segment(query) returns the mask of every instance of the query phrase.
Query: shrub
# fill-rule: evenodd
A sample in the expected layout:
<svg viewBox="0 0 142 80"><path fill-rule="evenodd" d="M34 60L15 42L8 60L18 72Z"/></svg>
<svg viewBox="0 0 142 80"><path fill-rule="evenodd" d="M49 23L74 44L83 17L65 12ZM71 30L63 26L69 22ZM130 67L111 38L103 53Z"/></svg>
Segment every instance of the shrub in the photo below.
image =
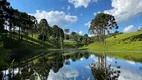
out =
<svg viewBox="0 0 142 80"><path fill-rule="evenodd" d="M77 46L77 42L72 40L65 40L64 43L64 47L69 48L76 48Z"/></svg>

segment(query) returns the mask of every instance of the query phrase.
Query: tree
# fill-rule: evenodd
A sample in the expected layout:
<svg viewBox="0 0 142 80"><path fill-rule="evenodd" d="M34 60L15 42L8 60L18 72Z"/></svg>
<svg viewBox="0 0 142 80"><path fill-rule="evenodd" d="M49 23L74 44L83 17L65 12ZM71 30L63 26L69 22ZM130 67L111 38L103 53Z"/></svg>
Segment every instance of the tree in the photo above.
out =
<svg viewBox="0 0 142 80"><path fill-rule="evenodd" d="M71 39L77 42L79 41L79 37L80 35L75 32L71 32L71 36L70 34Z"/></svg>
<svg viewBox="0 0 142 80"><path fill-rule="evenodd" d="M71 32L71 35L76 35L78 33L74 32Z"/></svg>
<svg viewBox="0 0 142 80"><path fill-rule="evenodd" d="M54 25L52 29L52 35L54 38L56 46L57 45L61 45L61 49L62 48L64 37L64 32L61 28L56 25Z"/></svg>
<svg viewBox="0 0 142 80"><path fill-rule="evenodd" d="M139 27L138 31L142 31L142 27Z"/></svg>
<svg viewBox="0 0 142 80"><path fill-rule="evenodd" d="M71 31L68 29L66 29L64 30L65 34L67 34ZM67 37L68 36L65 36L65 41Z"/></svg>
<svg viewBox="0 0 142 80"><path fill-rule="evenodd" d="M54 25L53 28L53 33L52 34L55 39L59 40L59 27L56 25Z"/></svg>
<svg viewBox="0 0 142 80"><path fill-rule="evenodd" d="M30 20L30 15L26 14L28 13L23 12L21 15L22 21L23 19L22 23L22 27L20 28L22 28L22 32L26 35L28 41L28 35L30 31L32 23L31 18Z"/></svg>
<svg viewBox="0 0 142 80"><path fill-rule="evenodd" d="M30 16L30 30L32 34L32 39L33 37L33 32L34 34L37 30L37 21L35 17L34 16Z"/></svg>
<svg viewBox="0 0 142 80"><path fill-rule="evenodd" d="M15 26L19 28L18 33L18 38L20 42L21 36L21 28L23 24L22 22L23 22L21 14L23 14L17 10L15 10L14 13L14 20L13 21Z"/></svg>
<svg viewBox="0 0 142 80"><path fill-rule="evenodd" d="M119 76L121 72L119 69L114 69L114 66L112 69L111 65L108 65L106 61L106 56L105 55L103 56L99 56L97 62L95 63L93 63L89 65L91 69L92 74L96 80L118 80Z"/></svg>
<svg viewBox="0 0 142 80"><path fill-rule="evenodd" d="M89 34L84 34L83 39L83 44L87 45L89 40L88 35Z"/></svg>
<svg viewBox="0 0 142 80"><path fill-rule="evenodd" d="M64 32L61 28L56 25L54 25L53 28L53 35L58 41L60 38L60 36L63 40L64 38Z"/></svg>
<svg viewBox="0 0 142 80"><path fill-rule="evenodd" d="M113 27L114 29L118 29L117 23L116 22L114 16L113 16L109 14L101 13L99 14L92 20L91 25L89 30L91 34L96 34L98 41L104 41L105 40L105 36L107 32L109 35L111 29L112 31Z"/></svg>
<svg viewBox="0 0 142 80"><path fill-rule="evenodd" d="M10 3L6 1L8 0L0 0L0 32L4 30L4 24L7 19L8 14L8 10L10 6Z"/></svg>
<svg viewBox="0 0 142 80"><path fill-rule="evenodd" d="M27 37L28 35L28 31L30 28L29 29L30 23L29 25L30 20L29 19L29 15L28 14L23 12L19 12L18 10L14 10L14 18L13 23L14 21L14 26L18 27L19 28L18 31L18 36L19 42L22 38L21 35L21 31L25 33Z"/></svg>
<svg viewBox="0 0 142 80"><path fill-rule="evenodd" d="M60 27L59 29L60 39L61 37L63 41L64 39L64 32Z"/></svg>
<svg viewBox="0 0 142 80"><path fill-rule="evenodd" d="M9 9L8 7L8 12L7 10L8 14L6 18L9 24L8 23L9 29L10 37L12 40L12 29L14 29L16 24L15 15L16 17L15 12L16 14L16 10L11 7Z"/></svg>
<svg viewBox="0 0 142 80"><path fill-rule="evenodd" d="M38 25L38 28L39 32L38 30L39 34L39 39L42 39L45 43L45 40L49 37L50 29L50 28L46 19L41 19L41 20Z"/></svg>

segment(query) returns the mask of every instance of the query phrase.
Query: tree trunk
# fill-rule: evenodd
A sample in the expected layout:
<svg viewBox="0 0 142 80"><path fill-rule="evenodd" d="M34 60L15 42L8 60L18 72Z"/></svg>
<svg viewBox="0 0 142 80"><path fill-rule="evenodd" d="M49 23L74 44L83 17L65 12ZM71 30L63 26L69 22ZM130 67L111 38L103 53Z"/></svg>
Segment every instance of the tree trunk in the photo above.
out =
<svg viewBox="0 0 142 80"><path fill-rule="evenodd" d="M26 30L26 36L28 42L28 30Z"/></svg>
<svg viewBox="0 0 142 80"><path fill-rule="evenodd" d="M66 35L64 33L64 38L66 41Z"/></svg>
<svg viewBox="0 0 142 80"><path fill-rule="evenodd" d="M9 27L9 31L10 29L9 34L10 39L12 39L12 32L11 27L13 26Z"/></svg>
<svg viewBox="0 0 142 80"><path fill-rule="evenodd" d="M19 37L18 38L20 42L20 37L21 33L20 32L21 32L21 28L19 27Z"/></svg>
<svg viewBox="0 0 142 80"><path fill-rule="evenodd" d="M105 28L103 31L104 33L103 34L104 36L103 36L104 48L104 50L106 46L105 39Z"/></svg>
<svg viewBox="0 0 142 80"><path fill-rule="evenodd" d="M32 39L33 37L33 28L32 30Z"/></svg>

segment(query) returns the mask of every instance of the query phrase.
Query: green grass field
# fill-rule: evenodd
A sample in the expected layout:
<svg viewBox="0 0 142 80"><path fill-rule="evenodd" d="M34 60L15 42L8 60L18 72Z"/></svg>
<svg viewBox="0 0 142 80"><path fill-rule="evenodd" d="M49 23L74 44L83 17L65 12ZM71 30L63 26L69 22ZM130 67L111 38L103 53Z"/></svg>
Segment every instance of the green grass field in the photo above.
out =
<svg viewBox="0 0 142 80"><path fill-rule="evenodd" d="M105 53L106 54L110 56L113 56L125 59L127 59L135 61L142 61L142 41L140 40L138 39L140 38L135 38L135 36L141 35L142 33L142 32L129 32L131 33L127 33L121 34L116 36L116 38L112 37L106 39L106 46L103 45L105 44L96 42L90 44L87 46L82 47L81 49L86 49L90 51L95 52L97 54L103 54ZM132 41L131 40L133 37L136 39ZM138 36L141 38L142 36ZM104 50L104 53L103 52Z"/></svg>
<svg viewBox="0 0 142 80"><path fill-rule="evenodd" d="M130 38L138 35L141 35L142 34L142 32L129 32L131 33L119 34L121 35L116 35L116 38L112 37L106 39L106 45L105 47L103 43L101 43L95 42L91 44L90 44L87 46L82 47L84 48L95 51L101 51L99 50L103 51L101 50L108 51L142 51L142 40L136 39L135 40L135 41L128 40L130 39L128 38L132 39ZM139 36L141 37L142 37L142 36Z"/></svg>

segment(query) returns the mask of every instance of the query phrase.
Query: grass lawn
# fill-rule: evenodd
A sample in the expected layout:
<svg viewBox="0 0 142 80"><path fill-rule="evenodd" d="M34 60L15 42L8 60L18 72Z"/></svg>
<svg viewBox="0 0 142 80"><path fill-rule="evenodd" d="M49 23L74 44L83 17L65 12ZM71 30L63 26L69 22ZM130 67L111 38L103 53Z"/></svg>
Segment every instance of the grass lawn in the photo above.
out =
<svg viewBox="0 0 142 80"><path fill-rule="evenodd" d="M138 40L134 41L126 40L125 39L133 37L131 36L136 36L142 34L142 32L130 32L132 33L128 33L117 35L115 39L114 37L108 38L106 40L106 45L105 47L103 43L96 42L92 43L87 46L84 46L79 49L86 49L90 51L97 53L95 54L101 54L99 55L103 54L103 50L105 55L106 53L107 55L116 57L120 58L127 59L135 61L139 61L142 62L142 41L136 41Z"/></svg>

